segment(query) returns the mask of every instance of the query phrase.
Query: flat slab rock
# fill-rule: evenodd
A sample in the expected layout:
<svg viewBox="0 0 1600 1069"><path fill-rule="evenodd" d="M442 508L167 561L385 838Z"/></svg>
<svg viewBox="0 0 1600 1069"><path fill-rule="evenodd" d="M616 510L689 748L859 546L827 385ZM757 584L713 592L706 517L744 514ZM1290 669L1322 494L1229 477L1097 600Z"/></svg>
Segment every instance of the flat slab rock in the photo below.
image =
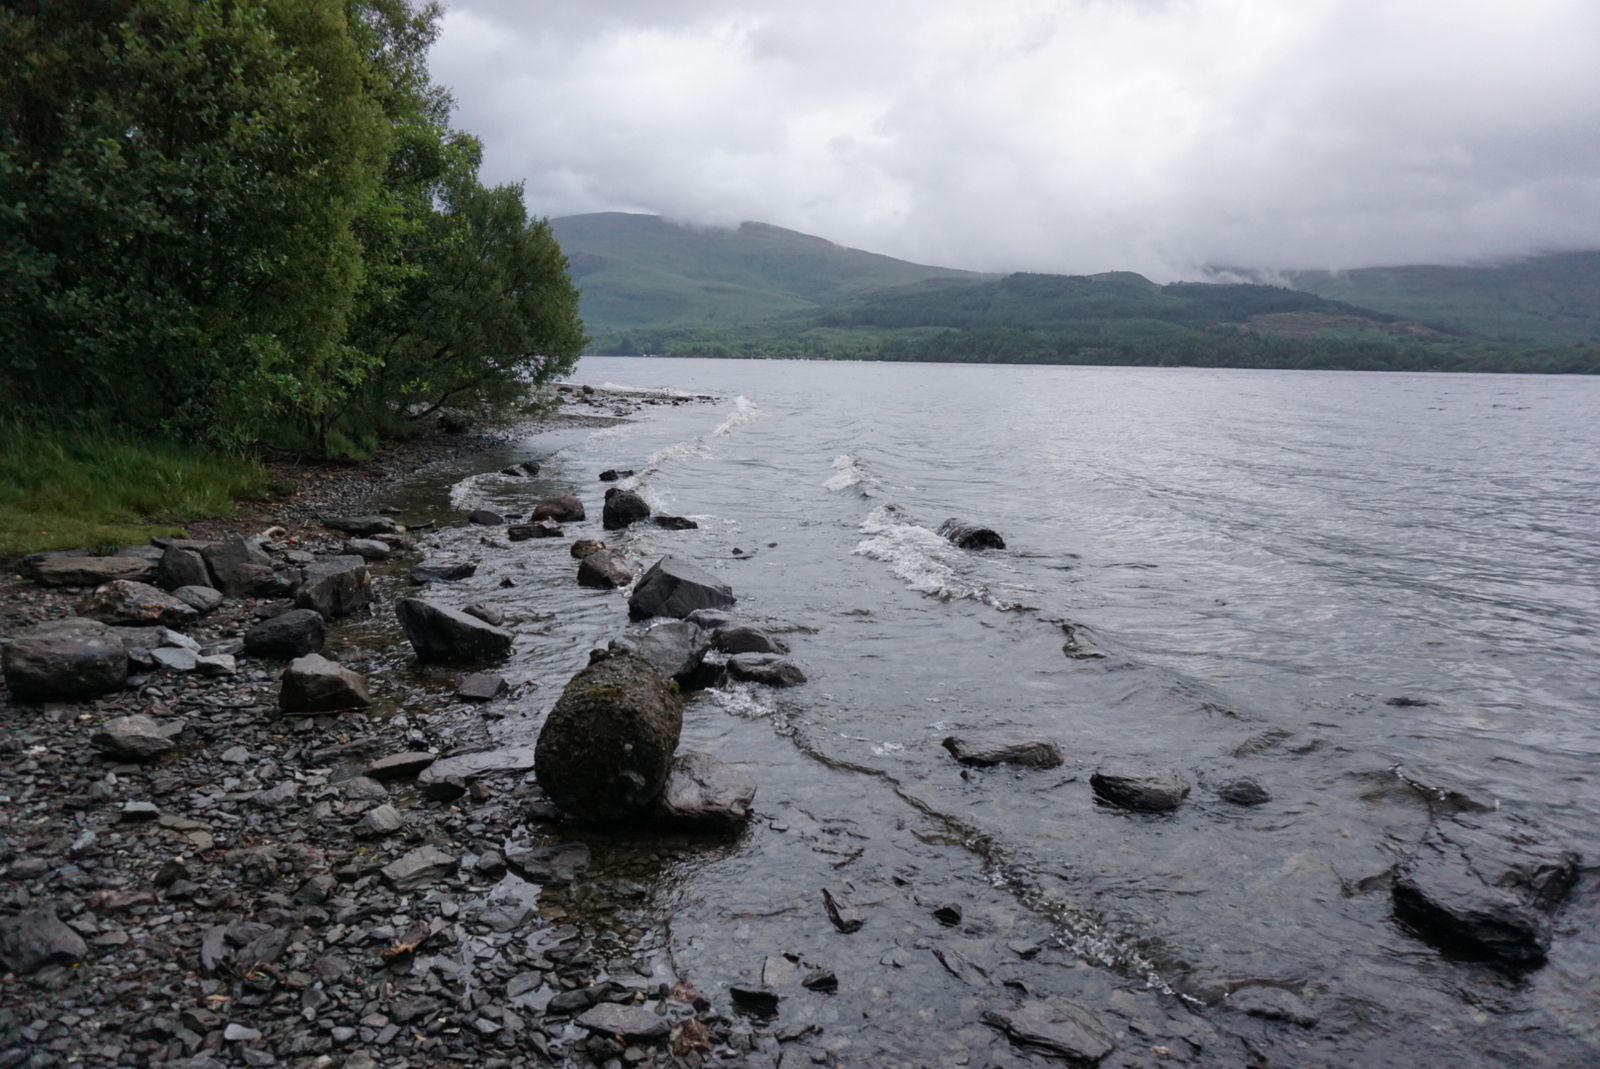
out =
<svg viewBox="0 0 1600 1069"><path fill-rule="evenodd" d="M1515 967L1536 967L1544 962L1552 936L1554 911L1577 880L1581 859L1577 853L1549 844L1538 827L1513 815L1462 816L1435 822L1397 871L1391 889L1396 917L1429 942L1462 955Z"/></svg>
<svg viewBox="0 0 1600 1069"><path fill-rule="evenodd" d="M396 892L405 893L428 885L454 873L458 866L458 859L431 845L426 845L410 852L383 868L380 875Z"/></svg>
<svg viewBox="0 0 1600 1069"><path fill-rule="evenodd" d="M419 786L434 782L455 778L465 779L491 772L512 771L525 771L534 768L535 752L532 746L519 746L450 756L438 759L427 766L417 777Z"/></svg>
<svg viewBox="0 0 1600 1069"><path fill-rule="evenodd" d="M194 621L200 613L186 602L152 585L128 580L117 580L102 585L81 601L78 610L81 616L112 625L139 626L157 625L175 627Z"/></svg>
<svg viewBox="0 0 1600 1069"><path fill-rule="evenodd" d="M124 688L128 674L128 655L123 639L110 627L93 619L75 618L44 623L14 635L0 646L0 668L13 697L19 701L36 702L89 698Z"/></svg>
<svg viewBox="0 0 1600 1069"><path fill-rule="evenodd" d="M1051 740L1012 731L994 730L965 731L945 738L942 745L960 763L978 766L991 766L1004 763L1039 769L1048 769L1060 766L1064 762L1059 747Z"/></svg>
<svg viewBox="0 0 1600 1069"><path fill-rule="evenodd" d="M419 751L390 755L373 762L364 769L363 776L380 782L414 777L437 762L437 755Z"/></svg>
<svg viewBox="0 0 1600 1069"><path fill-rule="evenodd" d="M1121 761L1106 762L1091 775L1091 785L1096 795L1108 804L1140 812L1164 812L1178 808L1190 792L1190 785L1185 777L1176 770Z"/></svg>
<svg viewBox="0 0 1600 1069"><path fill-rule="evenodd" d="M654 1039L666 1036L670 1030L670 1020L641 1005L628 1006L607 1002L592 1007L576 1018L575 1023L588 1031L609 1036L620 1036L628 1040Z"/></svg>
<svg viewBox="0 0 1600 1069"><path fill-rule="evenodd" d="M33 576L44 586L86 586L97 587L105 583L118 580L141 581L154 576L158 563L138 557L112 557L56 557L39 562L33 568Z"/></svg>
<svg viewBox="0 0 1600 1069"><path fill-rule="evenodd" d="M1093 1065L1105 1058L1115 1049L1110 1032L1091 1010L1063 999L1026 1001L1014 1009L995 1009L984 1011L980 1018L983 1022L1002 1031L1017 1045L1034 1052L1061 1057L1077 1063Z"/></svg>

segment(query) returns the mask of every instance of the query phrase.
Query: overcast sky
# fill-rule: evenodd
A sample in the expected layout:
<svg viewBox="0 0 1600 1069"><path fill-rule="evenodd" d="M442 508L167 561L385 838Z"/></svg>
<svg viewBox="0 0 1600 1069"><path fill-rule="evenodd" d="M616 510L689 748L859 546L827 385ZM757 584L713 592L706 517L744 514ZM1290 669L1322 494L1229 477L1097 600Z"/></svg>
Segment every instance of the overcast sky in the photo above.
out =
<svg viewBox="0 0 1600 1069"><path fill-rule="evenodd" d="M432 72L457 95L459 124L485 140L487 179L525 182L529 208L553 216L605 210L641 211L714 226L756 219L916 261L985 270L1097 271L1124 268L1164 277L1194 277L1205 264L1284 269L1466 261L1548 250L1600 247L1600 0L537 0L450 0Z"/></svg>

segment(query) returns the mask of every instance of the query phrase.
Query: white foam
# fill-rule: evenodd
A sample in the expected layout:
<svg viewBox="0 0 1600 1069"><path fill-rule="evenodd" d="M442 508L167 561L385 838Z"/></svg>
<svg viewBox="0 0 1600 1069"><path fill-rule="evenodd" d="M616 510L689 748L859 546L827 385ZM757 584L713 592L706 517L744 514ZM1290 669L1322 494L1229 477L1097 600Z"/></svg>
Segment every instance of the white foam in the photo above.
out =
<svg viewBox="0 0 1600 1069"><path fill-rule="evenodd" d="M887 563L892 574L904 581L910 589L944 599L972 599L1003 609L1013 608L1011 604L994 597L982 583L968 574L973 565L968 555L928 528L907 522L898 506L887 504L874 509L859 527L868 536L857 545L853 553Z"/></svg>
<svg viewBox="0 0 1600 1069"><path fill-rule="evenodd" d="M854 488L864 496L870 496L879 485L879 480L869 472L858 457L845 453L835 458L832 465L834 472L823 484L825 488L837 493Z"/></svg>
<svg viewBox="0 0 1600 1069"><path fill-rule="evenodd" d="M761 412L760 408L747 398L741 395L735 398L734 412L724 422L711 432L712 437L719 437L728 435L735 429L750 424Z"/></svg>

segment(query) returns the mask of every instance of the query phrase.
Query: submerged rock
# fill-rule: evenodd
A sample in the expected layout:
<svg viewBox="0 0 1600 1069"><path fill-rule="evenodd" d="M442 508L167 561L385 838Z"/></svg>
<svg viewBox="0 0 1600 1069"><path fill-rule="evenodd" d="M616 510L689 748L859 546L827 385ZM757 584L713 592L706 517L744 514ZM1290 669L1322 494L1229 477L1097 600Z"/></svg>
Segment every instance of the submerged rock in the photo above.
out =
<svg viewBox="0 0 1600 1069"><path fill-rule="evenodd" d="M1190 792L1190 785L1185 777L1177 770L1119 762L1107 762L1092 774L1090 782L1096 795L1109 804L1127 809L1146 812L1163 812L1178 808Z"/></svg>
<svg viewBox="0 0 1600 1069"><path fill-rule="evenodd" d="M508 528L507 533L510 540L516 542L539 538L555 538L564 536L563 528L553 520L545 519L534 523L514 525Z"/></svg>
<svg viewBox="0 0 1600 1069"><path fill-rule="evenodd" d="M1006 545L1002 537L992 529L974 524L955 518L949 518L935 532L962 549L1005 549Z"/></svg>
<svg viewBox="0 0 1600 1069"><path fill-rule="evenodd" d="M659 624L644 631L628 633L611 640L609 647L612 651L630 654L647 661L663 674L680 682L689 679L700 666L711 642L701 628L685 620Z"/></svg>
<svg viewBox="0 0 1600 1069"><path fill-rule="evenodd" d="M610 482L635 475L635 471L631 469L617 470L619 469L608 469L599 474L599 480Z"/></svg>
<svg viewBox="0 0 1600 1069"><path fill-rule="evenodd" d="M986 1010L980 1017L983 1022L1004 1032L1013 1043L1031 1052L1061 1057L1080 1064L1097 1064L1116 1049L1110 1032L1093 1011L1065 999L1029 1000L1013 1009Z"/></svg>
<svg viewBox="0 0 1600 1069"><path fill-rule="evenodd" d="M1281 1020L1307 1028L1313 1027L1318 1021L1317 1016L1309 1010L1301 999L1291 992L1277 987L1255 985L1239 989L1230 995L1228 1002L1233 1008L1249 1015L1269 1020Z"/></svg>
<svg viewBox="0 0 1600 1069"><path fill-rule="evenodd" d="M606 492L603 510L603 525L606 530L619 530L649 518L651 514L650 506L635 492L612 488Z"/></svg>
<svg viewBox="0 0 1600 1069"><path fill-rule="evenodd" d="M91 619L74 618L43 623L15 635L0 645L0 668L13 698L28 703L88 698L120 690L127 684L128 656L123 640L107 625Z"/></svg>
<svg viewBox="0 0 1600 1069"><path fill-rule="evenodd" d="M991 766L1004 763L1040 769L1048 769L1060 766L1064 761L1059 748L1052 740L1005 730L979 730L964 732L944 738L942 745L960 763L978 766Z"/></svg>
<svg viewBox="0 0 1600 1069"><path fill-rule="evenodd" d="M590 665L570 680L542 727L534 754L537 781L552 802L572 816L592 822L617 822L647 810L665 788L682 724L682 702L669 680L649 662L621 653Z"/></svg>
<svg viewBox="0 0 1600 1069"><path fill-rule="evenodd" d="M260 622L248 630L243 637L243 651L246 655L275 660L287 660L318 652L323 648L326 635L326 626L323 616L313 609L295 609Z"/></svg>
<svg viewBox="0 0 1600 1069"><path fill-rule="evenodd" d="M135 557L114 557L51 557L38 562L31 569L33 577L42 585L55 587L64 586L85 586L96 587L115 580L142 581L152 576L157 567L155 562Z"/></svg>
<svg viewBox="0 0 1600 1069"><path fill-rule="evenodd" d="M365 677L316 653L293 659L283 677L279 699L280 710L287 714L304 714L334 712L366 707L371 704Z"/></svg>
<svg viewBox="0 0 1600 1069"><path fill-rule="evenodd" d="M1434 823L1396 873L1391 889L1396 916L1418 934L1447 951L1517 967L1536 967L1544 962L1552 935L1554 910L1577 880L1580 858L1576 853L1548 844L1533 824L1510 816L1460 816Z"/></svg>
<svg viewBox="0 0 1600 1069"><path fill-rule="evenodd" d="M328 619L351 614L369 605L373 599L371 579L364 555L352 554L321 558L304 566L304 581L296 593L296 607L315 610Z"/></svg>
<svg viewBox="0 0 1600 1069"><path fill-rule="evenodd" d="M554 494L543 499L536 504L530 515L530 521L551 520L561 523L585 521L586 516L583 504L577 497L569 494Z"/></svg>
<svg viewBox="0 0 1600 1069"><path fill-rule="evenodd" d="M580 558L577 574L577 582L582 586L599 589L610 589L627 585L633 578L632 567L621 553L615 550L603 549Z"/></svg>
<svg viewBox="0 0 1600 1069"><path fill-rule="evenodd" d="M735 655L728 660L727 671L731 677L738 680L759 683L777 687L790 687L805 684L806 677L798 665L778 654L743 653Z"/></svg>
<svg viewBox="0 0 1600 1069"><path fill-rule="evenodd" d="M659 514L652 517L652 522L658 527L669 530L687 530L698 529L699 526L697 522L686 517Z"/></svg>
<svg viewBox="0 0 1600 1069"><path fill-rule="evenodd" d="M411 582L419 585L434 581L458 581L476 575L477 565L471 562L455 561L433 561L420 564L412 569L409 577Z"/></svg>
<svg viewBox="0 0 1600 1069"><path fill-rule="evenodd" d="M1242 806L1254 806L1263 804L1271 800L1272 794L1253 777L1237 777L1217 784L1214 788L1216 794L1225 801Z"/></svg>
<svg viewBox="0 0 1600 1069"><path fill-rule="evenodd" d="M637 620L660 616L683 618L698 609L717 609L731 607L736 601L730 587L708 572L676 557L666 556L652 566L640 580L629 600L630 616Z"/></svg>
<svg viewBox="0 0 1600 1069"><path fill-rule="evenodd" d="M510 654L513 638L511 633L462 612L416 598L406 598L397 605L396 613L407 638L421 661L468 665L502 660Z"/></svg>
<svg viewBox="0 0 1600 1069"><path fill-rule="evenodd" d="M509 685L506 679L497 673L489 672L481 672L466 676L460 682L455 695L458 699L478 702L489 701L499 697L507 692Z"/></svg>
<svg viewBox="0 0 1600 1069"><path fill-rule="evenodd" d="M589 555L605 549L605 544L599 539L578 539L571 544L570 551L573 558L580 560Z"/></svg>
<svg viewBox="0 0 1600 1069"><path fill-rule="evenodd" d="M685 751L674 759L666 786L658 806L658 817L667 823L717 828L737 825L747 818L757 787L754 779L715 757L694 751Z"/></svg>

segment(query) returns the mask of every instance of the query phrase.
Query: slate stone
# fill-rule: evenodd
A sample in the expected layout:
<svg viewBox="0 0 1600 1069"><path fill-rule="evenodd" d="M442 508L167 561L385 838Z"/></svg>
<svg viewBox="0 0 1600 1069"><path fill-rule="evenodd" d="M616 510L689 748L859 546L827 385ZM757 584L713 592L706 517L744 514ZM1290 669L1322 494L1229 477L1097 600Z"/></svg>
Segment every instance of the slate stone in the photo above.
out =
<svg viewBox="0 0 1600 1069"><path fill-rule="evenodd" d="M119 690L127 684L128 654L122 639L109 626L94 620L74 618L40 624L14 635L0 645L0 667L12 696L16 701L37 702L84 699Z"/></svg>
<svg viewBox="0 0 1600 1069"><path fill-rule="evenodd" d="M720 626L713 632L712 643L717 650L730 654L755 653L785 654L790 651L786 643L762 629L747 625Z"/></svg>
<svg viewBox="0 0 1600 1069"><path fill-rule="evenodd" d="M735 626L737 618L731 613L718 609L696 609L683 618L710 632L714 632L722 628Z"/></svg>
<svg viewBox="0 0 1600 1069"><path fill-rule="evenodd" d="M134 581L116 580L103 585L82 600L78 607L80 616L112 625L177 627L197 619L198 613L192 606L154 586Z"/></svg>
<svg viewBox="0 0 1600 1069"><path fill-rule="evenodd" d="M238 597L250 594L271 584L275 579L272 560L256 543L236 535L221 542L210 545L200 552L210 571L214 586L228 596Z"/></svg>
<svg viewBox="0 0 1600 1069"><path fill-rule="evenodd" d="M20 558L16 568L17 574L31 580L37 580L37 568L43 561L67 558L85 558L91 556L87 550L82 548L75 549L44 551L27 554Z"/></svg>
<svg viewBox="0 0 1600 1069"><path fill-rule="evenodd" d="M1250 986L1235 991L1228 997L1228 1005L1249 1015L1269 1020L1281 1020L1307 1028L1315 1026L1319 1018L1310 1011L1299 997L1284 989L1266 986Z"/></svg>
<svg viewBox="0 0 1600 1069"><path fill-rule="evenodd" d="M1064 762L1058 746L1051 740L1012 731L998 730L972 730L944 738L942 745L961 763L982 767L1005 763L1040 769L1056 768Z"/></svg>
<svg viewBox="0 0 1600 1069"><path fill-rule="evenodd" d="M464 665L485 663L502 660L510 654L513 642L512 633L461 612L420 599L408 598L397 604L397 616L407 637L421 661Z"/></svg>
<svg viewBox="0 0 1600 1069"><path fill-rule="evenodd" d="M936 533L961 549L1006 549L1005 543L1002 537L992 529L955 518L949 518L939 527Z"/></svg>
<svg viewBox="0 0 1600 1069"><path fill-rule="evenodd" d="M368 561L379 561L388 558L392 551L387 543L375 539L351 538L345 544L346 553L356 555Z"/></svg>
<svg viewBox="0 0 1600 1069"><path fill-rule="evenodd" d="M658 514L652 517L652 521L657 527L668 530L683 530L698 529L699 525L696 521L685 517Z"/></svg>
<svg viewBox="0 0 1600 1069"><path fill-rule="evenodd" d="M237 674L237 665L235 657L231 654L197 655L195 662L195 670L201 675L214 678L228 677Z"/></svg>
<svg viewBox="0 0 1600 1069"><path fill-rule="evenodd" d="M320 521L325 527L358 537L368 537L379 534L392 533L399 531L399 525L390 517L379 515L321 518Z"/></svg>
<svg viewBox="0 0 1600 1069"><path fill-rule="evenodd" d="M367 707L371 704L365 677L318 654L309 654L293 660L282 677L278 706L284 714L305 714L328 713Z"/></svg>
<svg viewBox="0 0 1600 1069"><path fill-rule="evenodd" d="M626 558L616 550L603 549L583 557L579 562L577 573L577 583L585 588L608 589L625 586L633 580L633 570Z"/></svg>
<svg viewBox="0 0 1600 1069"><path fill-rule="evenodd" d="M495 627L503 627L506 619L505 615L499 608L481 603L472 603L463 607L462 612L479 619Z"/></svg>
<svg viewBox="0 0 1600 1069"><path fill-rule="evenodd" d="M34 578L42 585L54 587L69 586L97 587L114 580L142 581L154 576L157 564L138 557L107 557L53 557L39 562L32 569Z"/></svg>
<svg viewBox="0 0 1600 1069"><path fill-rule="evenodd" d="M563 528L555 521L547 519L528 524L519 524L508 527L507 533L510 541L515 542L544 538L556 538L565 536Z"/></svg>
<svg viewBox="0 0 1600 1069"><path fill-rule="evenodd" d="M288 660L321 651L325 642L326 624L323 616L314 609L295 609L262 621L248 630L243 637L243 651L246 655L274 660Z"/></svg>
<svg viewBox="0 0 1600 1069"><path fill-rule="evenodd" d="M1263 804L1271 800L1272 796L1268 790L1252 777L1239 777L1217 784L1214 789L1217 795L1224 800L1240 806L1254 806Z"/></svg>
<svg viewBox="0 0 1600 1069"><path fill-rule="evenodd" d="M154 584L172 593L185 586L211 587L210 573L200 552L169 546L162 554L153 577Z"/></svg>
<svg viewBox="0 0 1600 1069"><path fill-rule="evenodd" d="M390 755L380 759L367 766L363 773L367 777L381 782L391 780L414 777L437 760L437 754L417 751Z"/></svg>
<svg viewBox="0 0 1600 1069"><path fill-rule="evenodd" d="M490 701L503 695L508 691L509 685L503 676L490 672L481 672L466 676L461 681L455 695L458 699L472 701Z"/></svg>
<svg viewBox="0 0 1600 1069"><path fill-rule="evenodd" d="M759 683L781 688L801 685L806 682L806 677L798 665L778 654L743 653L729 658L726 668L729 676L738 680Z"/></svg>
<svg viewBox="0 0 1600 1069"><path fill-rule="evenodd" d="M670 1030L670 1022L665 1016L659 1015L641 1005L626 1006L608 1002L604 1002L589 1009L575 1019L575 1023L588 1031L609 1036L619 1036L628 1041L657 1039L665 1037Z"/></svg>
<svg viewBox="0 0 1600 1069"><path fill-rule="evenodd" d="M144 761L174 749L173 736L181 726L161 725L148 715L135 714L107 720L91 737L91 745L103 753L123 760Z"/></svg>
<svg viewBox="0 0 1600 1069"><path fill-rule="evenodd" d="M611 640L608 646L610 650L629 654L647 661L668 677L677 680L682 684L696 673L711 645L710 638L703 629L688 621L673 621L656 625L646 630L630 632Z"/></svg>
<svg viewBox="0 0 1600 1069"><path fill-rule="evenodd" d="M683 618L698 609L718 609L731 607L736 601L730 587L709 572L678 558L669 556L663 558L650 568L640 580L629 600L630 616L635 619L646 619L659 616Z"/></svg>
<svg viewBox="0 0 1600 1069"><path fill-rule="evenodd" d="M460 561L433 561L423 563L413 568L410 573L410 581L419 585L435 581L458 581L475 576L477 569L476 563Z"/></svg>
<svg viewBox="0 0 1600 1069"><path fill-rule="evenodd" d="M980 1017L983 1022L1004 1032L1013 1042L1027 1051L1060 1057L1082 1064L1095 1065L1115 1050L1110 1032L1093 1011L1064 999L1026 1001L1014 1009L993 1009L984 1011Z"/></svg>
<svg viewBox="0 0 1600 1069"><path fill-rule="evenodd" d="M569 494L554 494L543 499L536 504L530 515L530 521L552 520L558 523L579 522L586 520L584 507L579 499Z"/></svg>
<svg viewBox="0 0 1600 1069"><path fill-rule="evenodd" d="M658 818L668 823L717 828L736 826L746 820L757 789L755 779L710 755L686 750L675 757L658 808Z"/></svg>
<svg viewBox="0 0 1600 1069"><path fill-rule="evenodd" d="M433 883L454 873L458 866L458 859L431 845L426 845L408 853L380 870L383 878L397 893L407 893Z"/></svg>
<svg viewBox="0 0 1600 1069"><path fill-rule="evenodd" d="M199 615L205 615L220 607L225 595L208 585L186 585L172 591L173 596L194 608Z"/></svg>
<svg viewBox="0 0 1600 1069"><path fill-rule="evenodd" d="M366 838L377 838L392 834L400 830L404 825L404 819L400 812L390 804L381 804L368 811L353 828L353 834Z"/></svg>
<svg viewBox="0 0 1600 1069"><path fill-rule="evenodd" d="M649 518L651 514L650 506L636 492L612 488L606 492L603 508L602 523L605 530L620 530Z"/></svg>
<svg viewBox="0 0 1600 1069"><path fill-rule="evenodd" d="M187 673L195 670L198 663L198 655L192 650L180 647L162 647L149 650L151 658L157 666L177 673Z"/></svg>
<svg viewBox="0 0 1600 1069"><path fill-rule="evenodd" d="M509 851L505 856L506 865L520 877L532 883L545 884L567 884L586 871L590 862L590 851L581 842Z"/></svg>
<svg viewBox="0 0 1600 1069"><path fill-rule="evenodd" d="M499 526L505 524L505 517L495 512L485 509L474 509L468 513L467 519L470 524L484 526Z"/></svg>
<svg viewBox="0 0 1600 1069"><path fill-rule="evenodd" d="M315 610L327 619L353 614L372 603L373 593L370 574L364 556L352 554L317 559L303 568L303 582L295 594L297 607Z"/></svg>
<svg viewBox="0 0 1600 1069"><path fill-rule="evenodd" d="M1124 761L1112 761L1104 764L1091 775L1091 787L1101 800L1118 807L1143 812L1163 812L1178 808L1191 790L1186 778L1177 770L1142 765Z"/></svg>
<svg viewBox="0 0 1600 1069"><path fill-rule="evenodd" d="M0 917L0 971L28 974L48 965L73 965L87 955L88 948L81 936L58 918L54 904L47 903L10 917Z"/></svg>

